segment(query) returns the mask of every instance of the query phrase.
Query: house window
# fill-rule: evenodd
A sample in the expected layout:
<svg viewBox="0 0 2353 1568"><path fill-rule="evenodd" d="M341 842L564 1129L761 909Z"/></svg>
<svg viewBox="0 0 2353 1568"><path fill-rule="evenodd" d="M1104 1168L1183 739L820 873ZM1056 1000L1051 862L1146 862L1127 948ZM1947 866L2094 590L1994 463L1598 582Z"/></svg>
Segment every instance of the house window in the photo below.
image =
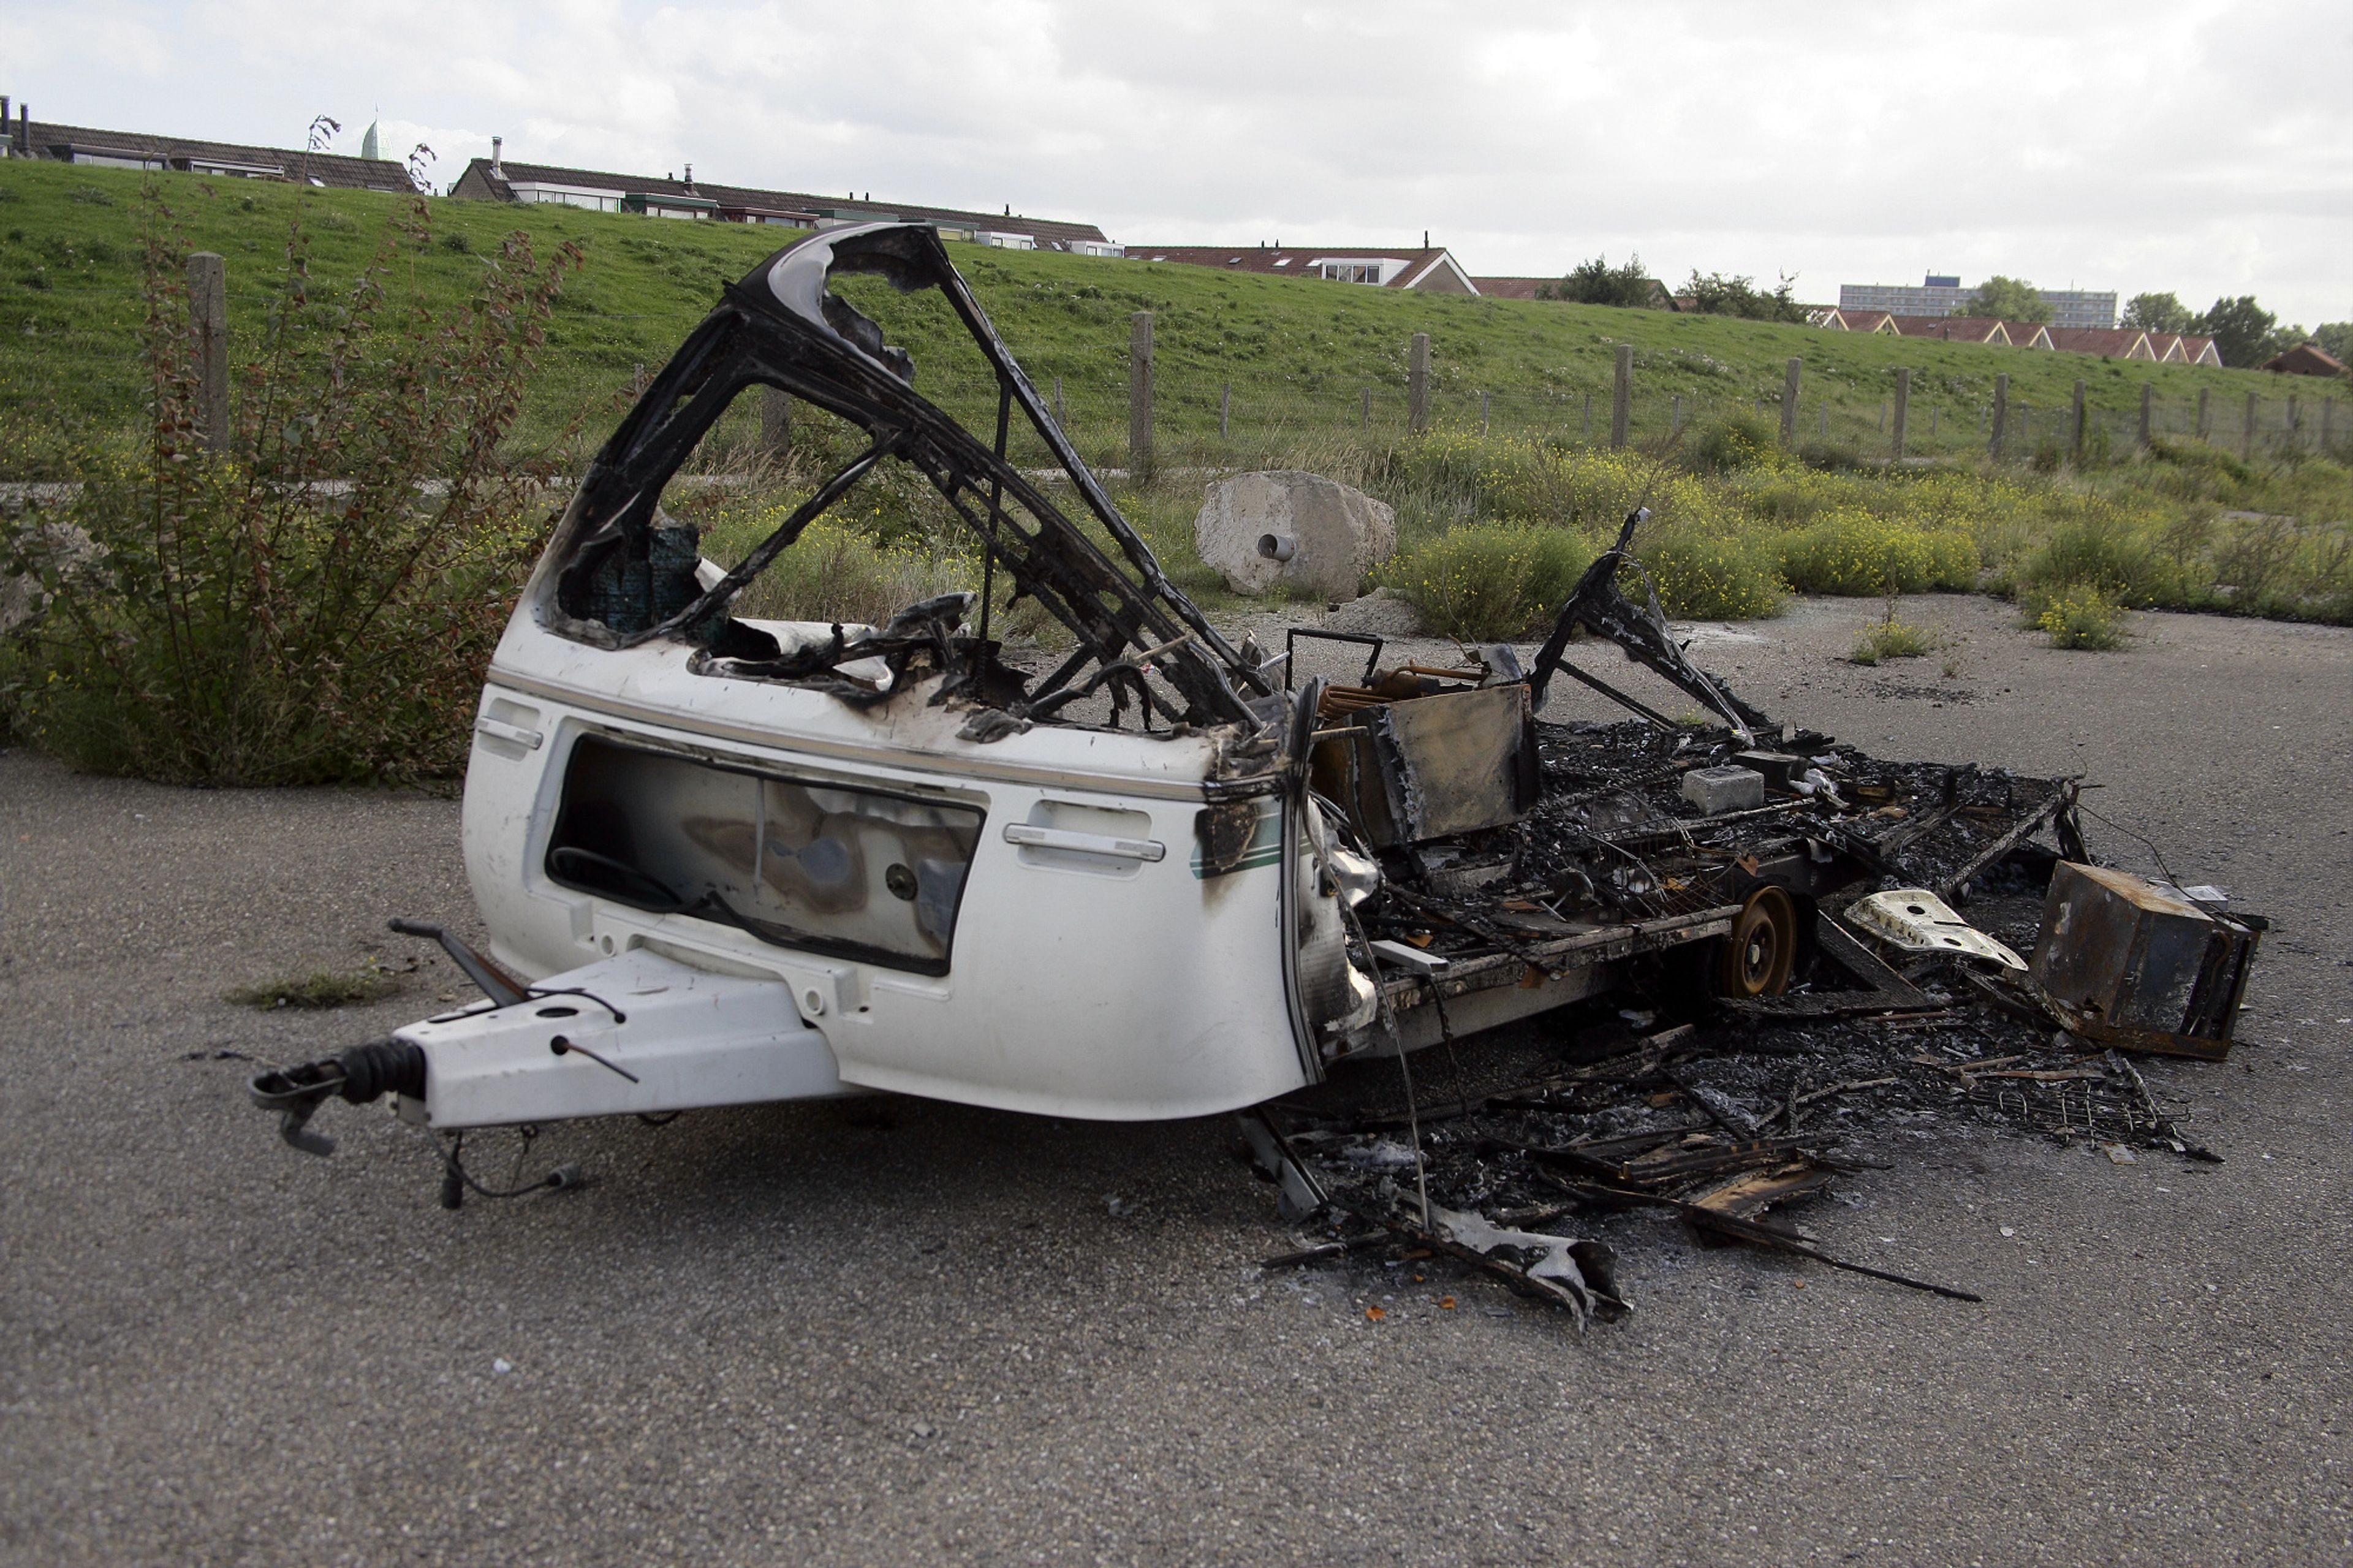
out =
<svg viewBox="0 0 2353 1568"><path fill-rule="evenodd" d="M1377 262L1326 262L1321 268L1322 275L1328 279L1356 283L1380 284L1382 265Z"/></svg>
<svg viewBox="0 0 2353 1568"><path fill-rule="evenodd" d="M573 187L565 187L515 182L509 184L514 198L519 202L565 205L596 211L617 211L620 205L620 194Z"/></svg>
<svg viewBox="0 0 2353 1568"><path fill-rule="evenodd" d="M282 179L286 175L283 166L243 163L192 157L189 161L190 171L200 174L261 179Z"/></svg>
<svg viewBox="0 0 2353 1568"><path fill-rule="evenodd" d="M166 166L161 160L145 158L132 154L75 149L70 152L68 161L75 163L93 166L151 171L163 169Z"/></svg>

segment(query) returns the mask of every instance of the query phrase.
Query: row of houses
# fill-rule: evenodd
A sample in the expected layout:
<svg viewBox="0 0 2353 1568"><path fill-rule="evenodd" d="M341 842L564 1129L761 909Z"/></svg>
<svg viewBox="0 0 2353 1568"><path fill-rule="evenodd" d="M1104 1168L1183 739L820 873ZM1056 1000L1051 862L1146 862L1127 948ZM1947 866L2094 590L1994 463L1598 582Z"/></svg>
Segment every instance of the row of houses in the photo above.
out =
<svg viewBox="0 0 2353 1568"><path fill-rule="evenodd" d="M448 191L456 197L528 204L559 205L597 211L637 213L654 217L821 228L878 220L933 223L944 237L1011 249L1043 249L1086 255L1118 256L1124 251L1092 224L1015 216L1008 205L1001 215L917 204L880 203L850 194L844 196L697 182L691 163L678 175L624 174L565 166L515 163L503 158L502 138L493 138L491 156L473 158Z"/></svg>
<svg viewBox="0 0 2353 1568"><path fill-rule="evenodd" d="M658 216L821 228L845 223L903 219L935 224L946 237L1011 248L1116 256L1123 251L1092 224L981 212L762 188L696 184L691 164L682 177L627 174L553 165L509 163L501 158L501 139L494 138L491 156L473 159L448 189L450 195L506 202L550 204ZM404 164L375 156L373 127L362 157L34 121L27 107L0 96L0 156L133 170L168 172L406 194L417 189Z"/></svg>
<svg viewBox="0 0 2353 1568"><path fill-rule="evenodd" d="M2064 327L1978 317L1934 315L1899 315L1883 310L1825 307L1812 313L1814 325L1831 330L2094 354L2105 358L2219 366L2222 363L2212 337L2120 328Z"/></svg>
<svg viewBox="0 0 2353 1568"><path fill-rule="evenodd" d="M0 94L0 155L120 169L181 172L213 177L266 180L329 187L409 193L416 189L406 168L399 163L371 156L360 157L32 121L27 104L15 104L16 119L9 120L10 100Z"/></svg>

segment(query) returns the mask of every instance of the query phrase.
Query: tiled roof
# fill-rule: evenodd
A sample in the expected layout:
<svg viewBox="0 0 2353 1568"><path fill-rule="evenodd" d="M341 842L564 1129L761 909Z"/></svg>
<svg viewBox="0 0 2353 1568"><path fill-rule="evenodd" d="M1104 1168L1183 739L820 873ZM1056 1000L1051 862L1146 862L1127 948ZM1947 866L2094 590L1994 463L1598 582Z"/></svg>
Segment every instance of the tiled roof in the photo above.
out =
<svg viewBox="0 0 2353 1568"><path fill-rule="evenodd" d="M501 158L496 175L488 158L474 158L453 187L453 195L512 201L512 185L531 183L715 203L719 207L807 219L836 217L856 221L896 218L997 233L1027 234L1039 246L1061 248L1075 241L1102 246L1110 242L1094 225L916 205L871 201L678 179L530 163Z"/></svg>
<svg viewBox="0 0 2353 1568"><path fill-rule="evenodd" d="M1898 333L1905 336L1938 339L1947 341L2010 345L2010 339L2002 322L1996 319L1967 316L1927 316L1896 315L1891 318Z"/></svg>
<svg viewBox="0 0 2353 1568"><path fill-rule="evenodd" d="M1127 259L1188 264L1273 276L1314 276L1319 261L1391 261L1404 264L1383 286L1409 289L1420 285L1435 268L1451 268L1472 288L1483 294L1483 285L1461 270L1443 247L1398 248L1331 245L1307 247L1236 246L1180 246L1128 244Z"/></svg>
<svg viewBox="0 0 2353 1568"><path fill-rule="evenodd" d="M2048 331L2052 345L2056 350L2126 359L2154 359L2147 334L2139 329L2052 328Z"/></svg>
<svg viewBox="0 0 2353 1568"><path fill-rule="evenodd" d="M409 192L414 188L403 165L391 161L110 130L34 121L29 126L29 146L32 156L60 161L101 158L205 173L204 164L217 165L215 171L334 187Z"/></svg>

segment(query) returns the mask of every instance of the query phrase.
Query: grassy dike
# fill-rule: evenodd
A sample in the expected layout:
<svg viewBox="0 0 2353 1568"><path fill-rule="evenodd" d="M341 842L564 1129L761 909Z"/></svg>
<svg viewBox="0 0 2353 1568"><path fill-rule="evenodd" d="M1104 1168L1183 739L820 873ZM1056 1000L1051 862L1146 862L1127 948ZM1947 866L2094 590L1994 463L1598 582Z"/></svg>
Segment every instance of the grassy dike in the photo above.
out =
<svg viewBox="0 0 2353 1568"><path fill-rule="evenodd" d="M2065 405L2079 376L2094 408L2125 418L2150 382L2168 408L2187 408L2204 389L2221 408L2283 395L2279 380L2258 373L2138 363L1613 308L1404 293L1158 263L950 247L1021 362L1043 386L1061 377L1072 422L1107 451L1124 427L1129 314L1154 310L1162 427L1178 446L1215 434L1216 388L1234 384L1237 425L1274 431L1351 426L1363 388L1377 389L1381 428L1398 416L1411 333L1432 334L1436 403L1443 421L1475 420L1480 392L1491 393L1501 427L1575 435L1588 393L1604 407L1618 343L1635 347L1639 431L1664 433L1679 396L1687 418L1778 396L1788 356L1806 361L1806 434L1818 432L1816 397L1831 404L1833 439L1870 449L1899 364L1914 370L1914 449L1964 450L1998 374L2010 374L2012 402L2047 412ZM0 478L29 478L58 460L60 432L105 437L133 426L144 394L136 345L149 179L189 247L227 258L232 343L250 340L280 284L289 225L298 215L310 237L312 289L331 292L359 272L399 198L384 195L13 161L0 164L0 381L11 393ZM568 280L518 438L545 440L578 423L588 440L602 435L638 366L658 367L717 294L795 231L435 198L431 247L405 258L396 285L439 307L458 301L510 231L523 230L543 257L567 240L582 247L586 265ZM954 406L985 395L978 369L936 298L893 300L871 279L852 286L916 357L920 384ZM1944 440L1932 443L1925 410L1942 410Z"/></svg>

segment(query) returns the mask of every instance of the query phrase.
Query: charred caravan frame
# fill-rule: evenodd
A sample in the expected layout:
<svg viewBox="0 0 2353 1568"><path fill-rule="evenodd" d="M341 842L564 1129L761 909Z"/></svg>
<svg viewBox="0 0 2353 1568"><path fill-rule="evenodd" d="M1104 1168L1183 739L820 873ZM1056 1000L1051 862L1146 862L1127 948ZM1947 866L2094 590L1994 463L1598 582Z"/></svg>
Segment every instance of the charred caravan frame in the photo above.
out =
<svg viewBox="0 0 2353 1568"><path fill-rule="evenodd" d="M1761 1016L1817 950L1842 965L1849 1004L1919 994L1831 916L1857 887L1915 883L1949 897L2043 832L2080 860L2072 783L1873 761L1768 721L1691 663L1659 616L1620 594L1640 512L1576 588L1531 670L1504 647L1466 651L1461 668L1381 667L1376 643L1359 685L1292 680L1291 657L1229 646L1168 577L1069 443L927 226L879 224L824 231L781 250L726 291L598 454L526 587L490 667L465 792L465 860L491 943L486 956L431 926L486 998L400 1029L388 1040L256 1079L251 1091L297 1148L332 1147L306 1124L324 1100L393 1097L399 1114L436 1131L878 1090L1099 1120L1176 1118L1251 1107L1314 1081L1347 1056L1407 1052L1564 1005L1617 984L1634 964ZM926 600L875 628L737 617L735 597L818 518L888 458L919 470L982 542L982 591ZM694 531L661 511L662 490L736 395L772 386L864 430L869 444L731 570L701 559ZM996 438L986 444L914 391L910 360L828 285L845 271L943 294L997 378ZM1033 685L987 635L997 573L1069 627L1077 648ZM1705 730L1676 723L1564 658L1577 635L1605 637L1723 721ZM1614 727L1535 722L1553 676L1580 679L1642 716ZM1694 815L1685 775L1739 754L1772 798ZM1017 409L1109 551L1008 455ZM451 1203L470 1182L447 1142ZM1103 693L1107 724L1073 716Z"/></svg>

